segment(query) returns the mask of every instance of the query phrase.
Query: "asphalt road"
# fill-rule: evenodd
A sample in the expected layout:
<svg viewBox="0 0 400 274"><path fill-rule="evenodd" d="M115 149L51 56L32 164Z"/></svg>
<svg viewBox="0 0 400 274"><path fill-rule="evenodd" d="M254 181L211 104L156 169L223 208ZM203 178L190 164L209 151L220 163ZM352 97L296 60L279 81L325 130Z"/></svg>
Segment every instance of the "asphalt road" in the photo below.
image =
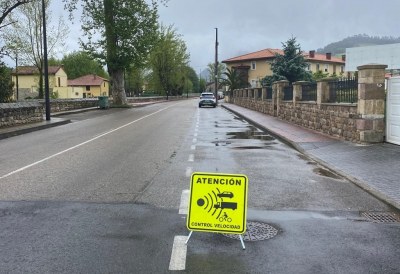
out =
<svg viewBox="0 0 400 274"><path fill-rule="evenodd" d="M101 110L67 116L74 122L67 125L0 140L0 266L0 273L167 273L180 267L184 273L399 273L400 226L398 222L388 223L373 223L362 217L359 212L395 212L391 208L346 180L324 169L286 145L221 108L198 108L196 99L186 101L162 103L140 108ZM246 250L242 250L239 241L214 233L194 233L186 247L175 249L176 240L187 236L185 208L186 203L181 201L188 193L191 173L196 171L246 174L249 179L248 208L248 221L269 225L276 230L276 235L268 240L246 242Z"/></svg>

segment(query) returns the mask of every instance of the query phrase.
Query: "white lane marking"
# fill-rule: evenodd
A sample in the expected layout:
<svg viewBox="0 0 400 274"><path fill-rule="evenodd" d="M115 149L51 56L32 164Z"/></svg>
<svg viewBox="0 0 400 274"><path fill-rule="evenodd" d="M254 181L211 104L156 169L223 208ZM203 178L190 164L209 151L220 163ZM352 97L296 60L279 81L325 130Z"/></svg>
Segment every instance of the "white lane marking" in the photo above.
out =
<svg viewBox="0 0 400 274"><path fill-rule="evenodd" d="M186 266L186 262L187 246L185 243L187 239L187 236L175 236L172 251L169 267L169 270L185 270Z"/></svg>
<svg viewBox="0 0 400 274"><path fill-rule="evenodd" d="M191 150L195 150L196 149L196 145L191 145Z"/></svg>
<svg viewBox="0 0 400 274"><path fill-rule="evenodd" d="M193 171L192 167L187 167L186 170L186 174L185 172L186 177L190 177L193 172Z"/></svg>
<svg viewBox="0 0 400 274"><path fill-rule="evenodd" d="M179 210L179 214L186 215L187 215L188 211L189 195L190 190L183 190L181 196L181 200Z"/></svg>
<svg viewBox="0 0 400 274"><path fill-rule="evenodd" d="M178 103L176 104L175 104L159 110L155 112L142 117L136 120L130 122L126 124L114 129L104 133L86 141L74 146L47 157L28 165L13 171L0 177L0 180L8 177L12 175L20 172L44 162L67 152L75 149L84 145L92 142L96 140L112 133L124 128L142 120L149 117L161 112L178 104L180 104Z"/></svg>
<svg viewBox="0 0 400 274"><path fill-rule="evenodd" d="M188 162L194 162L194 154L190 154L188 160Z"/></svg>

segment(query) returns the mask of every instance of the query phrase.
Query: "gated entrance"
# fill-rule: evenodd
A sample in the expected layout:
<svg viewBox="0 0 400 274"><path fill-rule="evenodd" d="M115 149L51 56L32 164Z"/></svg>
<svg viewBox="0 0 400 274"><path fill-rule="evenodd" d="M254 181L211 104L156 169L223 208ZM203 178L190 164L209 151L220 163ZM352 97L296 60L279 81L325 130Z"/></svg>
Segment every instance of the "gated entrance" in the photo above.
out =
<svg viewBox="0 0 400 274"><path fill-rule="evenodd" d="M386 130L386 141L395 144L400 145L400 77L394 77L388 80L388 86L387 101Z"/></svg>

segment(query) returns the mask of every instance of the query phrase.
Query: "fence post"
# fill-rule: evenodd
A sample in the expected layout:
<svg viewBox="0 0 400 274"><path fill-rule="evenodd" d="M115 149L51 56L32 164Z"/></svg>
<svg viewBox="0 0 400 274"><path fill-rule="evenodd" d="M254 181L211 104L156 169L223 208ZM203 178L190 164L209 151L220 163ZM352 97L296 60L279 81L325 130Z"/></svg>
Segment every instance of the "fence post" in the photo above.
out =
<svg viewBox="0 0 400 274"><path fill-rule="evenodd" d="M284 96L284 87L288 86L289 85L289 81L285 80L281 80L283 81L278 81L273 83L273 102L276 102L276 111L274 111L274 116L279 116L279 114L280 106L283 100ZM274 97L275 94L275 99ZM275 107L274 108L275 110Z"/></svg>
<svg viewBox="0 0 400 274"><path fill-rule="evenodd" d="M266 100L267 94L267 88L265 87L262 88L262 93L261 100L264 101Z"/></svg>
<svg viewBox="0 0 400 274"><path fill-rule="evenodd" d="M385 117L385 70L388 65L374 64L367 64L356 68L359 70L358 77L358 100L357 111L361 119L356 120L357 131L360 131L360 141L364 143L370 143L383 142L385 130L384 115Z"/></svg>
<svg viewBox="0 0 400 274"><path fill-rule="evenodd" d="M294 106L297 102L302 100L302 88L303 84L309 84L309 82L307 81L298 81L293 83L293 104Z"/></svg>
<svg viewBox="0 0 400 274"><path fill-rule="evenodd" d="M335 78L324 78L317 81L317 105L322 105L320 104L329 102L330 98L330 90L329 83L338 80Z"/></svg>

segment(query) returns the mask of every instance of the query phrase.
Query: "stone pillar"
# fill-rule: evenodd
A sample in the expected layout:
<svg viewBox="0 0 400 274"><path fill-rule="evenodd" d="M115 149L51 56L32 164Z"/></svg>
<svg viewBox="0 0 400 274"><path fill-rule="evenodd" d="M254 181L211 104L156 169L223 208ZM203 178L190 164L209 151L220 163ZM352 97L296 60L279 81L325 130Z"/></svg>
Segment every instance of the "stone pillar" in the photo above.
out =
<svg viewBox="0 0 400 274"><path fill-rule="evenodd" d="M289 81L285 80L281 80L283 81L278 81L273 83L273 100L276 104L276 112L274 112L275 115L273 116L279 116L279 109L284 97L284 87L288 86L289 85ZM275 99L274 97L275 94Z"/></svg>
<svg viewBox="0 0 400 274"><path fill-rule="evenodd" d="M356 68L359 70L358 77L358 99L357 112L360 116L356 123L357 129L360 133L360 141L363 143L372 143L383 142L385 130L384 115L385 117L385 70L388 65L372 64L362 65Z"/></svg>
<svg viewBox="0 0 400 274"><path fill-rule="evenodd" d="M266 100L267 92L267 88L265 87L263 87L262 90L261 100L263 101Z"/></svg>
<svg viewBox="0 0 400 274"><path fill-rule="evenodd" d="M324 78L318 81L317 82L317 105L321 105L320 104L329 102L330 91L329 82L332 82L338 80L335 78Z"/></svg>
<svg viewBox="0 0 400 274"><path fill-rule="evenodd" d="M302 85L306 84L310 84L309 83L308 81L298 81L293 83L293 103L295 106L296 102L297 102L302 100Z"/></svg>

